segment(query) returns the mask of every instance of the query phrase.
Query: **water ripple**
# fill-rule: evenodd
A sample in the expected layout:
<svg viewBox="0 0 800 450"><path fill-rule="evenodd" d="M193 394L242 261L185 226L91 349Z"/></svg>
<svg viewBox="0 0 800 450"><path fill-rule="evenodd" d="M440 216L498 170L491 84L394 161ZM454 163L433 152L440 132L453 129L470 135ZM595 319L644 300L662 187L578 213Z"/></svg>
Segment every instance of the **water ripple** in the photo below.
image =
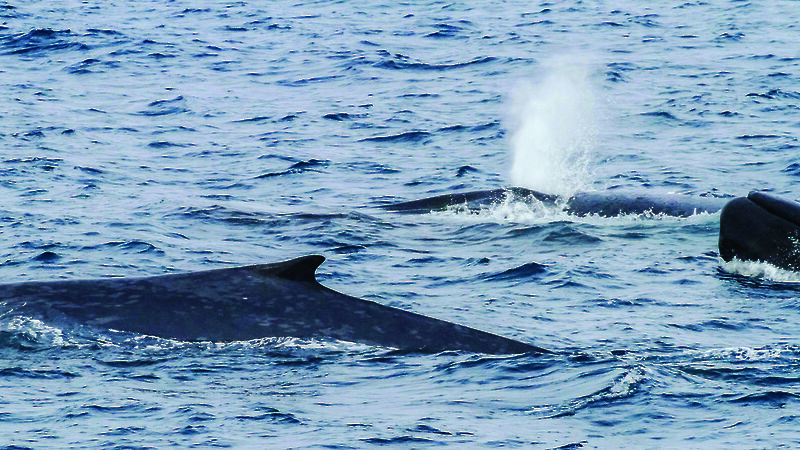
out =
<svg viewBox="0 0 800 450"><path fill-rule="evenodd" d="M291 339L225 343L180 342L127 333L45 323L0 305L0 362L3 445L22 447L134 447L196 446L265 447L392 445L591 447L738 447L745 435L762 447L797 446L797 351L791 338L800 334L796 285L763 280L763 270L735 276L721 269L716 249L718 214L673 221L653 217L577 218L516 201L474 212L461 208L437 214L397 215L376 208L391 201L510 186L513 166L530 177L526 186L552 194L551 174L589 191L663 189L679 194L734 198L757 188L797 198L797 125L800 121L795 3L773 2L597 3L457 3L325 2L270 5L244 1L222 4L89 2L66 6L51 2L0 4L0 83L3 87L0 232L4 241L0 265L5 282L159 274L275 261L319 251L329 259L318 271L321 282L339 292L474 326L561 352L554 356L501 358L452 352L424 355L349 343Z"/></svg>

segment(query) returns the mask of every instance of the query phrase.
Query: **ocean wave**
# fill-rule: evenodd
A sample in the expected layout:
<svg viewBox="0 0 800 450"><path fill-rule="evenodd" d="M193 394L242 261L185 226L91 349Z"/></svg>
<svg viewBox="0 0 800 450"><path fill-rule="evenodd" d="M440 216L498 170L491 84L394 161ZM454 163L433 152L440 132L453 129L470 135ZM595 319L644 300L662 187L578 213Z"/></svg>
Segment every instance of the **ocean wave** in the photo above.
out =
<svg viewBox="0 0 800 450"><path fill-rule="evenodd" d="M525 264L499 272L485 274L480 277L483 279L493 281L521 281L533 279L537 279L548 273L547 265L534 262L530 262Z"/></svg>
<svg viewBox="0 0 800 450"><path fill-rule="evenodd" d="M270 116L252 116L254 117L250 117L242 119L233 120L234 123L247 123L251 122L255 123L268 121L272 119Z"/></svg>
<svg viewBox="0 0 800 450"><path fill-rule="evenodd" d="M156 245L142 240L132 239L134 240L114 241L110 241L99 244L84 246L80 248L81 251L92 250L116 250L124 253L147 254L164 254L164 251Z"/></svg>
<svg viewBox="0 0 800 450"><path fill-rule="evenodd" d="M70 39L75 36L70 30L55 30L47 28L33 29L26 33L18 33L0 37L0 52L5 54L26 55L36 55L49 52L63 50L88 50L88 46L78 41Z"/></svg>
<svg viewBox="0 0 800 450"><path fill-rule="evenodd" d="M429 63L409 61L399 60L393 59L380 61L372 64L374 67L391 70L408 70L431 71L444 71L462 68L474 65L479 65L489 63L497 60L497 58L489 56L478 57L468 61L451 63Z"/></svg>
<svg viewBox="0 0 800 450"><path fill-rule="evenodd" d="M648 382L647 371L644 366L639 365L631 367L610 369L616 374L606 385L591 393L568 400L560 404L541 406L536 406L529 411L547 418L555 418L574 415L581 410L597 406L609 405L632 397L643 391ZM608 369L601 369L595 372L582 373L579 377L583 378L587 377L598 378L608 375Z"/></svg>
<svg viewBox="0 0 800 450"><path fill-rule="evenodd" d="M0 378L5 378L10 380L23 379L67 379L80 377L80 374L68 371L56 369L45 369L27 368L19 366L14 366L10 367L0 368ZM0 346L2 346L2 337L0 337Z"/></svg>
<svg viewBox="0 0 800 450"><path fill-rule="evenodd" d="M183 113L189 111L183 96L178 96L174 98L157 100L148 103L147 108L138 112L139 115L146 116L159 116Z"/></svg>
<svg viewBox="0 0 800 450"><path fill-rule="evenodd" d="M417 142L422 141L430 137L432 134L426 131L408 131L401 133L392 135L376 136L364 138L359 141L364 142Z"/></svg>
<svg viewBox="0 0 800 450"><path fill-rule="evenodd" d="M306 161L300 161L291 165L288 169L282 171L272 172L266 172L254 177L256 179L261 179L294 174L299 174L311 171L312 172L320 172L321 170L329 165L330 161L324 160L311 159Z"/></svg>

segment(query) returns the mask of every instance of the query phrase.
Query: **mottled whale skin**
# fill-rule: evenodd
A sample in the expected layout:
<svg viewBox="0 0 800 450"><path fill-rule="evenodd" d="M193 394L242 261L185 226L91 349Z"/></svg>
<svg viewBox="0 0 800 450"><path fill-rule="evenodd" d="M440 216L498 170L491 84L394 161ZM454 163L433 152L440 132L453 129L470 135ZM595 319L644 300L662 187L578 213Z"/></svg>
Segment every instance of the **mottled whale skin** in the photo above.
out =
<svg viewBox="0 0 800 450"><path fill-rule="evenodd" d="M800 204L786 200L761 192L750 192L747 197L739 197L732 200L722 209L720 217L719 252L723 260L729 261L734 258L745 261L759 261L768 263L780 268L792 271L800 271Z"/></svg>
<svg viewBox="0 0 800 450"><path fill-rule="evenodd" d="M562 205L567 213L577 216L597 215L603 217L612 217L624 214L636 214L649 213L680 217L686 217L700 213L713 213L719 211L725 203L723 199L700 197L691 197L675 194L646 194L614 191L578 193L566 199L558 196L520 187L512 187L499 189L446 194L422 199L380 206L384 209L397 212L410 213L426 213L443 210L451 206L464 205L471 210L476 210L501 202L510 197L520 201L536 200L549 205Z"/></svg>
<svg viewBox="0 0 800 450"><path fill-rule="evenodd" d="M18 313L48 321L76 321L80 324L181 340L235 341L271 337L325 338L424 352L455 350L489 354L552 353L542 348L468 327L341 294L322 285L315 278L315 271L326 258L318 255L309 255L284 262L142 278L121 278L21 283L0 285L0 303Z"/></svg>

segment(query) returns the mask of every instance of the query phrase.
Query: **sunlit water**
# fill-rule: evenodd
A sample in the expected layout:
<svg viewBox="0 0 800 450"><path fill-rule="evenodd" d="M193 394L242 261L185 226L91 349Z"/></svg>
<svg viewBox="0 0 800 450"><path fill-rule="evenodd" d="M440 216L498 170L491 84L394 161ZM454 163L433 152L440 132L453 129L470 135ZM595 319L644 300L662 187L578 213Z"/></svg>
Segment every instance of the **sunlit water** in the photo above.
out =
<svg viewBox="0 0 800 450"><path fill-rule="evenodd" d="M0 5L0 107L1 281L151 275L277 261L315 252L327 256L318 279L341 292L488 330L561 352L556 356L418 355L350 343L277 339L240 343L188 343L78 326L65 330L3 309L0 323L0 444L31 448L204 446L297 447L431 446L770 447L798 445L800 303L796 279L756 265L721 264L717 254L718 214L681 218L651 216L573 217L535 205L507 202L475 214L456 208L437 214L399 215L377 209L378 205L450 192L520 184L553 192L612 188L728 198L759 188L797 198L799 94L797 38L800 8L792 1L711 3L591 2L573 4L516 2L452 3L311 2L303 3L91 2L59 4L30 1Z"/></svg>

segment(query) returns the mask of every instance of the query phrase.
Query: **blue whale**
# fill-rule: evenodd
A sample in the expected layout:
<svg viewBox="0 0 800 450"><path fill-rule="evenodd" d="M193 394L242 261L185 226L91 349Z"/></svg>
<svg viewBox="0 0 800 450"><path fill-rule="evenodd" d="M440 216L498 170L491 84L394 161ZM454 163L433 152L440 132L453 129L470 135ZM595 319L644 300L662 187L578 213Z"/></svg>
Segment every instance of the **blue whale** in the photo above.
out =
<svg viewBox="0 0 800 450"><path fill-rule="evenodd" d="M537 201L549 205L560 205L567 213L578 216L597 215L603 217L610 217L622 214L636 214L649 213L680 217L686 217L699 213L714 213L720 210L720 224L718 245L720 257L724 260L762 261L790 271L800 271L800 203L786 200L761 192L752 192L747 196L730 199L695 197L673 194L647 194L610 191L579 193L565 199L558 196L520 187L453 193L410 201L383 205L382 209L403 213L426 213L443 210L452 206L463 206L475 211L511 198L521 201Z"/></svg>
<svg viewBox="0 0 800 450"><path fill-rule="evenodd" d="M623 214L638 214L649 213L680 217L686 217L703 212L712 213L719 211L723 207L725 200L717 198L701 197L692 197L675 194L648 194L614 191L578 193L566 199L558 196L520 187L498 189L445 194L411 201L381 205L382 209L404 213L428 213L434 211L440 211L452 206L465 206L471 210L479 210L490 205L500 203L509 198L521 201L538 201L548 205L561 205L567 213L577 216L597 215L603 217L611 217Z"/></svg>
<svg viewBox="0 0 800 450"><path fill-rule="evenodd" d="M729 201L722 210L720 216L719 253L723 260L730 261L734 258L745 261L759 261L768 263L780 268L792 271L800 271L800 204L773 196L762 192L751 192L745 197L739 197Z"/></svg>
<svg viewBox="0 0 800 450"><path fill-rule="evenodd" d="M249 340L266 337L288 337L333 339L421 352L436 352L451 350L496 354L527 353L552 353L542 348L468 327L341 294L318 283L315 277L316 270L325 258L318 255L309 255L284 262L142 278L124 278L17 283L0 285L0 304L20 314L41 319L49 323L77 322L83 325L188 341L228 341Z"/></svg>

